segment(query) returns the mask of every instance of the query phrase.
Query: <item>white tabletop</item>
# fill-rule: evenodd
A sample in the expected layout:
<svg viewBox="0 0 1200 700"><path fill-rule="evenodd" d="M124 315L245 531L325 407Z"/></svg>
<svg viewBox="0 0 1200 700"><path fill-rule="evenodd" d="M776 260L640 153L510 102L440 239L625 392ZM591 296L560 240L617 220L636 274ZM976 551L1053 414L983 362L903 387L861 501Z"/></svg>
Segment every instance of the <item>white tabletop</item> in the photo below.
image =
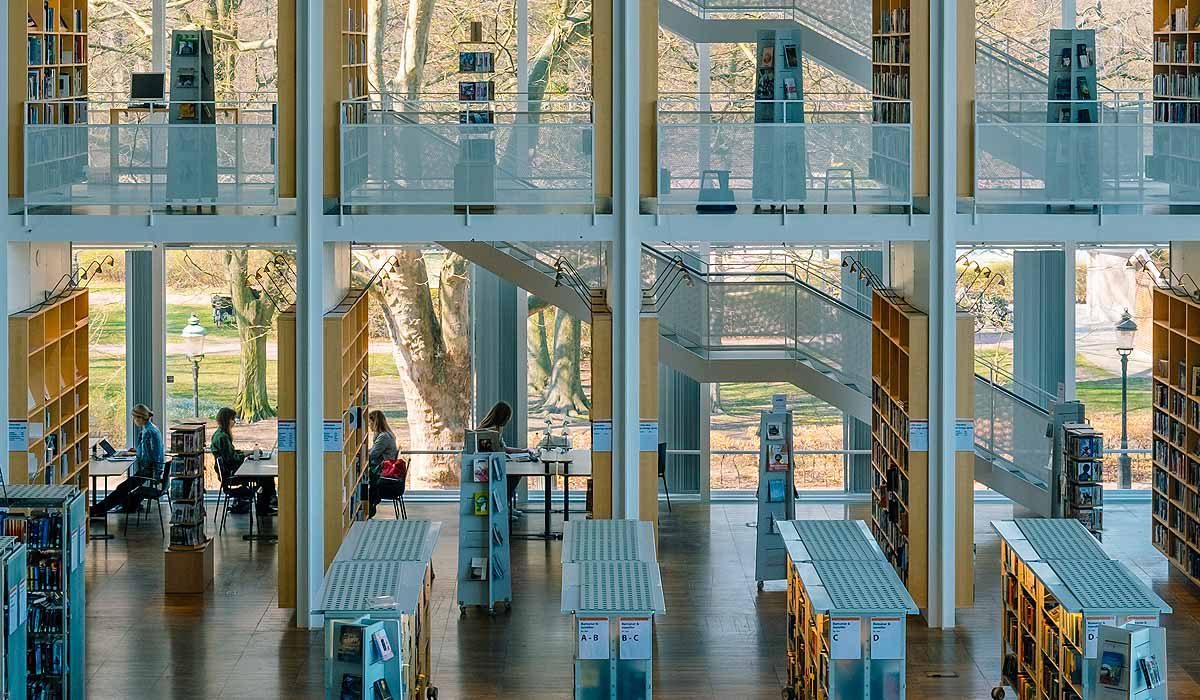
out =
<svg viewBox="0 0 1200 700"><path fill-rule="evenodd" d="M95 477L112 477L125 475L136 462L132 460L111 461L104 459L91 461L89 465L89 475Z"/></svg>
<svg viewBox="0 0 1200 700"><path fill-rule="evenodd" d="M581 449L570 449L565 453L555 450L541 450L541 459L555 463L555 473L561 475L565 473L571 476L590 476L592 472L591 467L591 450Z"/></svg>
<svg viewBox="0 0 1200 700"><path fill-rule="evenodd" d="M278 465L276 456L273 454L270 458L258 459L247 459L237 470L234 475L236 477L252 477L256 478L269 477L278 477Z"/></svg>

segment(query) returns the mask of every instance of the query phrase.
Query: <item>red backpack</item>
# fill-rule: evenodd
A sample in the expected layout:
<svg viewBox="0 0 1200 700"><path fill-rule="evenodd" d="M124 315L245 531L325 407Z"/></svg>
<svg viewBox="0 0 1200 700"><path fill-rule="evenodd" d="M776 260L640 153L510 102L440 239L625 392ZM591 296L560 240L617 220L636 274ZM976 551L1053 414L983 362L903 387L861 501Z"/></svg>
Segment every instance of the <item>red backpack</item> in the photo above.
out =
<svg viewBox="0 0 1200 700"><path fill-rule="evenodd" d="M381 477L384 478L405 481L408 466L406 461L402 458L392 460L386 460L381 463Z"/></svg>

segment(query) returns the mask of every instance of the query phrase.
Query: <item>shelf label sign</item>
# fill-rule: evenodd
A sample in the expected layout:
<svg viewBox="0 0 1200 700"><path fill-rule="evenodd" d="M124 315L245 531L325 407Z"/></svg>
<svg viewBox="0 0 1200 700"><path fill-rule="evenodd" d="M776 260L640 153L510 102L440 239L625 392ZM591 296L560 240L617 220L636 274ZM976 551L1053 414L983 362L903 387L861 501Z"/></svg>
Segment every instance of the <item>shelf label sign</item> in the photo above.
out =
<svg viewBox="0 0 1200 700"><path fill-rule="evenodd" d="M342 452L344 444L344 423L340 420L325 420L323 423L323 450L326 452Z"/></svg>
<svg viewBox="0 0 1200 700"><path fill-rule="evenodd" d="M1125 623L1129 625L1151 627L1158 626L1158 620L1157 616L1147 615L1130 615L1126 617Z"/></svg>
<svg viewBox="0 0 1200 700"><path fill-rule="evenodd" d="M909 434L908 439L910 452L928 452L929 448L929 426L927 420L911 420L909 424Z"/></svg>
<svg viewBox="0 0 1200 700"><path fill-rule="evenodd" d="M296 452L297 429L296 420L292 419L282 419L278 421L277 430L277 447L279 452Z"/></svg>
<svg viewBox="0 0 1200 700"><path fill-rule="evenodd" d="M830 657L834 659L854 660L861 659L862 646L861 641L861 618L831 618L831 634Z"/></svg>
<svg viewBox="0 0 1200 700"><path fill-rule="evenodd" d="M975 430L974 420L956 420L955 424L954 443L956 452L974 452Z"/></svg>
<svg viewBox="0 0 1200 700"><path fill-rule="evenodd" d="M641 420L639 426L639 451L644 452L656 452L658 448L659 438L659 425L657 420Z"/></svg>
<svg viewBox="0 0 1200 700"><path fill-rule="evenodd" d="M18 451L23 452L28 449L28 431L29 425L27 420L14 420L10 419L8 423L8 451Z"/></svg>
<svg viewBox="0 0 1200 700"><path fill-rule="evenodd" d="M577 634L579 653L578 658L582 660L604 660L609 659L609 618L578 618L577 624L578 630Z"/></svg>
<svg viewBox="0 0 1200 700"><path fill-rule="evenodd" d="M621 618L619 622L620 642L620 660L652 659L652 624L650 618Z"/></svg>
<svg viewBox="0 0 1200 700"><path fill-rule="evenodd" d="M7 635L11 636L16 630L19 624L20 619L19 614L19 587L15 585L8 591L8 607L11 612L8 618Z"/></svg>
<svg viewBox="0 0 1200 700"><path fill-rule="evenodd" d="M1096 658L1099 629L1102 626L1116 626L1116 615L1109 615L1105 616L1085 617L1085 658Z"/></svg>
<svg viewBox="0 0 1200 700"><path fill-rule="evenodd" d="M879 617L871 619L871 659L903 659L905 647L901 619L897 617Z"/></svg>
<svg viewBox="0 0 1200 700"><path fill-rule="evenodd" d="M612 452L613 432L612 421L607 419L605 420L595 420L591 422L592 438L592 452Z"/></svg>
<svg viewBox="0 0 1200 700"><path fill-rule="evenodd" d="M772 413L786 413L787 407L786 394L774 394L772 398Z"/></svg>

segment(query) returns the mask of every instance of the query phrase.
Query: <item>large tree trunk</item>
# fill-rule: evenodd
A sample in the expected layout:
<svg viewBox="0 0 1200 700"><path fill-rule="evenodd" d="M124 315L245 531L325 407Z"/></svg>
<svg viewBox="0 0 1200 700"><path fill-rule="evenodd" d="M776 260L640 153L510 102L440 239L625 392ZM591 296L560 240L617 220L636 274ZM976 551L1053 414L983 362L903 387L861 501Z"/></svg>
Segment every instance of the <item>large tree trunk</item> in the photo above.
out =
<svg viewBox="0 0 1200 700"><path fill-rule="evenodd" d="M529 390L537 394L542 394L548 385L552 368L546 327L549 320L548 309L544 308L539 310L533 315L531 326L528 333L529 356L534 360L529 368Z"/></svg>
<svg viewBox="0 0 1200 700"><path fill-rule="evenodd" d="M450 256L444 264L439 292L440 317L435 311L424 258L419 250L377 251L357 253L356 264L372 271L377 270L391 253L400 261L394 272L382 279L372 291L380 301L405 399L412 449L420 451L452 450L459 444L468 422L471 392L469 340L466 323L466 304L462 302L467 284L465 272L466 263L456 256ZM414 478L432 480L446 486L458 484L457 461L451 457L417 456L411 466Z"/></svg>
<svg viewBox="0 0 1200 700"><path fill-rule="evenodd" d="M581 321L559 309L556 314L553 370L543 407L547 412L565 414L582 414L588 411L588 400L583 390L580 376L581 338Z"/></svg>
<svg viewBox="0 0 1200 700"><path fill-rule="evenodd" d="M267 359L266 342L275 310L273 305L251 286L248 273L248 251L242 250L226 250L224 258L226 274L238 329L240 344L240 370L237 390L232 407L240 419L247 422L254 422L276 416L277 412L270 404L267 392Z"/></svg>
<svg viewBox="0 0 1200 700"><path fill-rule="evenodd" d="M428 40L434 8L435 0L410 0L406 20L402 58L397 74L394 79L394 87L387 92L399 91L394 88L401 87L407 100L417 100L421 91L428 51Z"/></svg>
<svg viewBox="0 0 1200 700"><path fill-rule="evenodd" d="M384 100L387 101L388 81L384 71L385 34L389 11L389 0L367 0L367 16L368 38L367 44L368 56L368 86L383 94Z"/></svg>

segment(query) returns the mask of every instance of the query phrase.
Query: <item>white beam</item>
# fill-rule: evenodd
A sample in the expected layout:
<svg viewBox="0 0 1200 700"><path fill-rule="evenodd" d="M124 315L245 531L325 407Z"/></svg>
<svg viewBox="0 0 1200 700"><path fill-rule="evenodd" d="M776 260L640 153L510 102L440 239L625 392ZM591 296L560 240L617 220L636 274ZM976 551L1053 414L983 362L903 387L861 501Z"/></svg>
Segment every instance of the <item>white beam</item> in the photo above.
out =
<svg viewBox="0 0 1200 700"><path fill-rule="evenodd" d="M318 0L297 0L297 45L306 49L297 53L297 140L296 144L298 237L297 361L298 414L296 519L297 525L297 625L315 628L322 624L321 617L309 614L317 602L324 575L323 502L323 446L321 432L323 417L323 291L325 287L325 254L322 238L323 154L323 3Z"/></svg>
<svg viewBox="0 0 1200 700"><path fill-rule="evenodd" d="M152 33L151 40L151 60L153 72L166 72L166 51L165 47L166 27L166 0L152 0L151 5L152 13L151 29Z"/></svg>
<svg viewBox="0 0 1200 700"><path fill-rule="evenodd" d="M1064 342L1063 346L1064 358L1064 396L1067 401L1075 400L1077 396L1076 389L1076 318L1075 311L1076 279L1075 275L1077 250L1074 242L1066 242L1064 246L1064 293L1062 301L1064 305Z"/></svg>
<svg viewBox="0 0 1200 700"><path fill-rule="evenodd" d="M937 0L931 5L929 35L936 39L931 43L930 80L930 204L933 223L929 248L930 263L929 298L930 337L929 408L929 511L928 602L927 617L930 627L951 628L955 626L955 523L956 455L953 435L956 416L955 239L954 214L957 203L956 181L957 175L957 3L953 0Z"/></svg>
<svg viewBox="0 0 1200 700"><path fill-rule="evenodd" d="M639 73L640 53L639 8L636 0L614 0L613 98L614 102L613 140L614 208L618 222L612 247L612 279L610 301L613 313L613 398L614 420L613 471L613 518L639 518L639 390L639 322L641 302L639 209L640 205L639 140Z"/></svg>
<svg viewBox="0 0 1200 700"><path fill-rule="evenodd" d="M1077 26L1077 5L1076 0L1062 0L1061 15L1062 28L1067 29L1075 29Z"/></svg>
<svg viewBox="0 0 1200 700"><path fill-rule="evenodd" d="M0 324L0 368L7 368L9 364L9 327L7 316L9 301L7 283L0 283L0 309L5 309L5 317ZM0 425L7 431L9 417L8 410L9 403L8 390L7 369L5 369L3 379L0 383ZM9 271L8 241L10 226L0 226L0 268L8 277ZM8 51L4 51L4 58L0 60L0 95L9 95ZM0 169L0 202L8 203L9 194L9 169L6 162ZM0 463L0 474L6 483L10 482L11 471L7 456L7 447L5 447ZM10 129L6 126L0 129L0 153L9 154L9 137ZM8 26L9 11L0 11L0 36L11 37ZM17 217L2 217L9 220Z"/></svg>

